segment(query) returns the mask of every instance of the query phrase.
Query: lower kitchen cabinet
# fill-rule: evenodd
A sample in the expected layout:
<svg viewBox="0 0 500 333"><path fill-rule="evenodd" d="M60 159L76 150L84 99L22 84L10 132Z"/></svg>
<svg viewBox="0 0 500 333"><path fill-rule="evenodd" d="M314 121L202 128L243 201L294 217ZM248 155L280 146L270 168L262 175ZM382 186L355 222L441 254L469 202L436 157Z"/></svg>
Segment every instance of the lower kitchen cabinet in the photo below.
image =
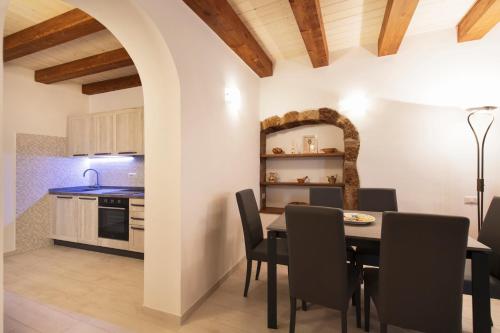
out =
<svg viewBox="0 0 500 333"><path fill-rule="evenodd" d="M60 240L76 242L78 237L78 232L77 228L78 222L76 218L76 198L72 196L60 195L54 195L52 198L52 238Z"/></svg>
<svg viewBox="0 0 500 333"><path fill-rule="evenodd" d="M78 197L77 202L77 214L75 217L78 221L78 235L77 240L79 243L83 243L93 245L98 245L98 202L97 197Z"/></svg>
<svg viewBox="0 0 500 333"><path fill-rule="evenodd" d="M129 225L129 250L131 251L144 253L144 227L131 225L130 227Z"/></svg>

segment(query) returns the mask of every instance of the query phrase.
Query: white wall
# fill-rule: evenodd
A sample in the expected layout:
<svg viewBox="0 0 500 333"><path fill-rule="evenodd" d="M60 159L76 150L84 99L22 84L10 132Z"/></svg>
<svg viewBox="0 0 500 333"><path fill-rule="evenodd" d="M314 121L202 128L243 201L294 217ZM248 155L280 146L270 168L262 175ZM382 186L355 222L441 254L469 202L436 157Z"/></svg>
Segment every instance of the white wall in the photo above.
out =
<svg viewBox="0 0 500 333"><path fill-rule="evenodd" d="M500 42L500 30L499 26L480 41L457 44L454 30L435 32L406 39L397 55L379 58L366 49L358 48L338 53L329 67L312 70L306 58L278 64L274 76L261 80L261 119L292 110L300 110L326 106L342 110L339 105L342 100L354 93L365 95L369 106L364 117L351 118L360 132L361 148L358 164L360 174L361 186L395 187L398 191L398 197L401 210L466 215L472 218L471 225L475 227L475 206L465 206L463 196L475 194L475 146L471 132L466 123L466 114L461 107L488 105L500 105ZM499 164L500 130L497 122L489 135L487 145L486 183L488 196L485 202L488 207L492 193L500 194Z"/></svg>
<svg viewBox="0 0 500 333"><path fill-rule="evenodd" d="M141 107L144 105L143 94L143 87L135 87L132 88L109 92L101 94L91 95L89 97L89 113L101 112L130 108Z"/></svg>
<svg viewBox="0 0 500 333"><path fill-rule="evenodd" d="M235 191L246 188L258 189L259 151L259 79L182 1L143 1L144 7L158 26L172 52L180 78L182 102L182 314L186 311L233 266L244 256L241 225L235 199ZM241 93L242 105L240 111L232 111L225 106L224 91L227 86L238 87Z"/></svg>
<svg viewBox="0 0 500 333"><path fill-rule="evenodd" d="M15 163L16 141L16 133L22 133L66 137L66 119L69 114L84 113L88 111L88 100L86 96L81 94L81 86L73 84L67 84L47 85L35 82L33 71L7 64L4 68L3 130L2 132L4 148L4 209L3 213L4 223L4 251L9 252L15 250L15 239L16 167Z"/></svg>

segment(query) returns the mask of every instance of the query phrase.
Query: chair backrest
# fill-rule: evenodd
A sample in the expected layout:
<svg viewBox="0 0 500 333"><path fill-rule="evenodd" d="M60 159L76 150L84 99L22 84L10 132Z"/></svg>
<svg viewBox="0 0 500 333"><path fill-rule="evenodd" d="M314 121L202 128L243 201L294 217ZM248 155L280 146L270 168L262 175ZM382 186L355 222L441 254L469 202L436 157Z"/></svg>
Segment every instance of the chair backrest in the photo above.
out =
<svg viewBox="0 0 500 333"><path fill-rule="evenodd" d="M490 254L490 274L500 279L500 197L494 197L490 205L486 215L480 232L478 238L479 241L491 248L493 253Z"/></svg>
<svg viewBox="0 0 500 333"><path fill-rule="evenodd" d="M374 211L378 212L391 211L398 211L397 198L395 189L379 188L359 188L358 191L358 209L364 211Z"/></svg>
<svg viewBox="0 0 500 333"><path fill-rule="evenodd" d="M259 212L256 200L252 189L246 189L236 193L236 197L242 223L247 257L251 252L251 250L263 240L263 230Z"/></svg>
<svg viewBox="0 0 500 333"><path fill-rule="evenodd" d="M342 210L333 208L295 205L289 205L285 208L289 257L289 281L290 295L296 298L303 299L313 303L340 310L344 309L347 305L347 293L348 282L346 246Z"/></svg>
<svg viewBox="0 0 500 333"><path fill-rule="evenodd" d="M382 322L410 329L426 332L461 332L462 314L462 295L469 222L468 218L462 217L386 212L383 216L380 259L379 290L380 305L378 310Z"/></svg>
<svg viewBox="0 0 500 333"><path fill-rule="evenodd" d="M343 193L342 188L338 187L310 187L310 206L320 206L325 207L338 208L343 209Z"/></svg>

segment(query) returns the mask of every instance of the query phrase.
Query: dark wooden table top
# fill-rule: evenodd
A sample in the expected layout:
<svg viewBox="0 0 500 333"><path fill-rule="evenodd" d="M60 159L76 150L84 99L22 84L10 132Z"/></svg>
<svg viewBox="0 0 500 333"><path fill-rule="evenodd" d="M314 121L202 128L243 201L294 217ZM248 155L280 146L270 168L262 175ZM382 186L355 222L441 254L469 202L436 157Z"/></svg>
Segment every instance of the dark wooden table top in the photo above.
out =
<svg viewBox="0 0 500 333"><path fill-rule="evenodd" d="M351 211L346 210L345 212L360 213L371 215L375 217L375 222L364 225L357 225L345 224L345 234L347 238L380 241L381 235L382 217L383 213L379 212ZM285 214L282 214L266 228L270 231L286 232L286 227ZM490 248L473 238L469 236L467 247L468 251L474 251L491 252Z"/></svg>

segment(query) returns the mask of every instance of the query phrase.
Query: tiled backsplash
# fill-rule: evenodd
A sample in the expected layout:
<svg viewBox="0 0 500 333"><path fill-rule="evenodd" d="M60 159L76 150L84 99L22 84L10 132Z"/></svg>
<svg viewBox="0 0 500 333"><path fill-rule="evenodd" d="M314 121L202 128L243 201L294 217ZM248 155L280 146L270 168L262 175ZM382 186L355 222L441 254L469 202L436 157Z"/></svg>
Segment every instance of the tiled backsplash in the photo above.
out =
<svg viewBox="0 0 500 333"><path fill-rule="evenodd" d="M144 156L137 156L135 157L109 158L97 158L89 159L89 168L95 168L99 173L99 181L101 185L108 186L131 186L144 187ZM94 184L95 180L95 175L93 172L90 176L90 184Z"/></svg>

